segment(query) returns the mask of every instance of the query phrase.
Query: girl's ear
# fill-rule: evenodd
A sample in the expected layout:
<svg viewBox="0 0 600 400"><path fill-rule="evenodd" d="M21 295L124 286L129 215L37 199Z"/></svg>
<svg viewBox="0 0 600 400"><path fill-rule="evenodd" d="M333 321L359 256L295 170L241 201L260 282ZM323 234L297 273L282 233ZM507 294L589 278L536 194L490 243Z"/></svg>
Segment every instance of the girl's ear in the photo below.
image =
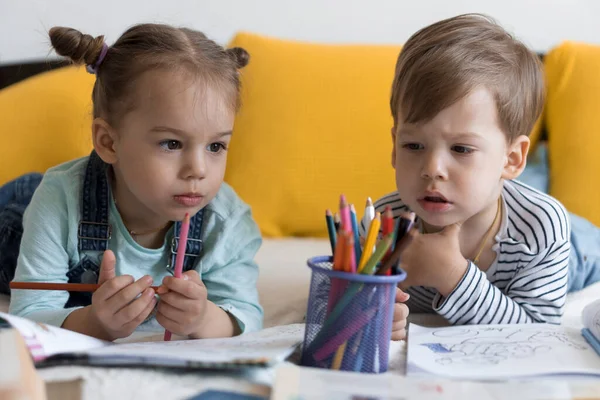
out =
<svg viewBox="0 0 600 400"><path fill-rule="evenodd" d="M117 161L117 155L115 147L118 139L117 134L111 126L103 118L94 118L92 125L92 131L93 145L96 152L103 161L108 164L115 164Z"/></svg>
<svg viewBox="0 0 600 400"><path fill-rule="evenodd" d="M503 169L502 178L506 180L511 180L517 178L522 173L526 166L526 162L531 140L526 136L523 135L518 137L508 146L505 165Z"/></svg>

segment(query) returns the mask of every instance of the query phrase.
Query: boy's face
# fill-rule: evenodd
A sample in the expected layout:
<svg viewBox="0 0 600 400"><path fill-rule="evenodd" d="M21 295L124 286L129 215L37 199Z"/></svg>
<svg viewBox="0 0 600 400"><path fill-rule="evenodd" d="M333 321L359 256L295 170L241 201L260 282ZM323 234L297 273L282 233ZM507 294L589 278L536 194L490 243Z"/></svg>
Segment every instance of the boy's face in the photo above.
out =
<svg viewBox="0 0 600 400"><path fill-rule="evenodd" d="M525 166L525 160L530 140L523 135L509 144L498 124L496 106L492 95L487 89L479 88L461 100L437 114L431 121L419 124L400 124L393 130L394 144L392 160L396 173L396 181L398 192L404 203L429 225L441 227L466 220L495 204L501 191L503 180L516 178Z"/></svg>

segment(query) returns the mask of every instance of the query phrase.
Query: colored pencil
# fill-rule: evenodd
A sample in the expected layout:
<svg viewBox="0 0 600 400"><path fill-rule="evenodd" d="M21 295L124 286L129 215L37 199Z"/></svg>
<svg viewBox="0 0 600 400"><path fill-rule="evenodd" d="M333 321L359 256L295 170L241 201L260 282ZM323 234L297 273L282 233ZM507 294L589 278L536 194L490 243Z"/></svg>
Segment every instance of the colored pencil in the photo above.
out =
<svg viewBox="0 0 600 400"><path fill-rule="evenodd" d="M102 284L92 284L70 283L55 283L47 282L49 283L39 282L20 282L14 281L9 283L9 288L17 290L51 290L75 292L95 292ZM155 292L159 286L150 286Z"/></svg>
<svg viewBox="0 0 600 400"><path fill-rule="evenodd" d="M356 272L356 266L361 257L362 250L361 249L358 222L356 210L353 204L350 207L350 214L351 218L352 230L354 238L354 249L355 253L354 262L354 267L353 272Z"/></svg>
<svg viewBox="0 0 600 400"><path fill-rule="evenodd" d="M381 223L381 216L379 212L377 212L373 220L370 224L368 232L366 238L364 247L359 264L358 269L358 273L362 273L365 265L368 260L371 256L373 252L378 236Z"/></svg>
<svg viewBox="0 0 600 400"><path fill-rule="evenodd" d="M382 232L383 236L394 233L395 229L394 224L394 219L392 211L390 206L387 206L384 212L382 220ZM383 257L382 262L385 262L390 256L393 250L394 246L394 240L387 252ZM390 275L391 271L388 271L387 275Z"/></svg>
<svg viewBox="0 0 600 400"><path fill-rule="evenodd" d="M326 211L326 221L331 248L332 252L332 256L335 252L337 237L336 230L332 213L328 208Z"/></svg>
<svg viewBox="0 0 600 400"><path fill-rule="evenodd" d="M336 352L332 365L332 369L337 370L339 370L344 356L345 350L347 346L347 341L340 345Z"/></svg>
<svg viewBox="0 0 600 400"><path fill-rule="evenodd" d="M364 274L371 275L375 272L377 265L385 255L392 243L393 239L393 234L387 234L377 245L375 251L368 260L363 268L362 273Z"/></svg>
<svg viewBox="0 0 600 400"><path fill-rule="evenodd" d="M341 226L343 230L352 233L353 229L352 228L351 214L349 206L343 193L340 197L340 206ZM348 265L356 267L356 263L357 261L355 252L353 250L351 257L351 259ZM352 272L352 269L347 271L348 272Z"/></svg>
<svg viewBox="0 0 600 400"><path fill-rule="evenodd" d="M401 254L410 243L414 235L412 228L414 222L415 214L413 213L407 213L400 216L401 219L404 219L408 222L401 224L401 225L405 231L398 232L396 239L396 245L394 250L390 256L384 261L376 273L378 275L387 275L393 266L397 264L400 259Z"/></svg>
<svg viewBox="0 0 600 400"><path fill-rule="evenodd" d="M174 269L174 276L177 278L181 278L183 269L183 263L187 246L187 242L190 222L190 218L189 213L186 213L183 221L181 227L180 235L178 244ZM164 341L171 341L171 332L165 329Z"/></svg>
<svg viewBox="0 0 600 400"><path fill-rule="evenodd" d="M371 222L375 217L375 209L373 205L372 201L370 197L368 197L366 202L365 211L362 221L362 222L364 229L364 233L369 232Z"/></svg>

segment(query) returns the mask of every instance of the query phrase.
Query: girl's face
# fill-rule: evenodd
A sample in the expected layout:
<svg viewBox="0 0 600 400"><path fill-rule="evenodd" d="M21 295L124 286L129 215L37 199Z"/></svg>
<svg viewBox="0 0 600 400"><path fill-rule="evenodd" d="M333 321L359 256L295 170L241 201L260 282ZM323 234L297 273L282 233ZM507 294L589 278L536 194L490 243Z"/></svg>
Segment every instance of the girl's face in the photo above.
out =
<svg viewBox="0 0 600 400"><path fill-rule="evenodd" d="M126 213L128 221L155 226L169 221L182 220L186 213L193 215L208 204L218 192L224 177L228 149L233 127L235 113L231 106L231 94L183 71L154 70L143 73L134 86L134 108L123 117L113 133L113 145L114 158L111 163L115 174L114 193L122 213Z"/></svg>

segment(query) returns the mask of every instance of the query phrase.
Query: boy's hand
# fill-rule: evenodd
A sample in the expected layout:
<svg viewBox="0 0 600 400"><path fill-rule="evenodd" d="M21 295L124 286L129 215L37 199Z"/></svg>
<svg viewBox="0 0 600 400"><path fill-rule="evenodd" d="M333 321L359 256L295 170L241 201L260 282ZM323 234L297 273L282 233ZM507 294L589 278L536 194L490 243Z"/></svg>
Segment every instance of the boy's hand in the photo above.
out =
<svg viewBox="0 0 600 400"><path fill-rule="evenodd" d="M165 277L161 287L156 291L160 296L160 301L157 308L156 319L164 328L173 333L182 336L190 336L197 332L201 331L206 322L206 314L208 301L207 296L207 290L200 277L196 271L192 270L184 272L181 278L169 277Z"/></svg>
<svg viewBox="0 0 600 400"><path fill-rule="evenodd" d="M397 288L396 293L393 318L392 331L391 340L402 340L406 338L406 331L407 319L409 312L407 305L402 303L407 301L410 296L406 293L401 290L402 289Z"/></svg>
<svg viewBox="0 0 600 400"><path fill-rule="evenodd" d="M92 303L89 309L88 321L95 329L103 339L110 340L129 336L148 316L152 311L156 303L154 290L149 287L152 283L152 277L145 276L136 281L131 275L115 276L115 268L116 260L113 252L107 249L103 256L100 268L98 282L102 286L92 295Z"/></svg>
<svg viewBox="0 0 600 400"><path fill-rule="evenodd" d="M444 298L451 293L463 277L468 267L468 261L461 255L459 240L460 224L454 224L446 227L440 232L429 234L415 234L411 242L402 254L400 267L407 273L407 279L399 285L404 288L411 286L426 286L436 288Z"/></svg>

